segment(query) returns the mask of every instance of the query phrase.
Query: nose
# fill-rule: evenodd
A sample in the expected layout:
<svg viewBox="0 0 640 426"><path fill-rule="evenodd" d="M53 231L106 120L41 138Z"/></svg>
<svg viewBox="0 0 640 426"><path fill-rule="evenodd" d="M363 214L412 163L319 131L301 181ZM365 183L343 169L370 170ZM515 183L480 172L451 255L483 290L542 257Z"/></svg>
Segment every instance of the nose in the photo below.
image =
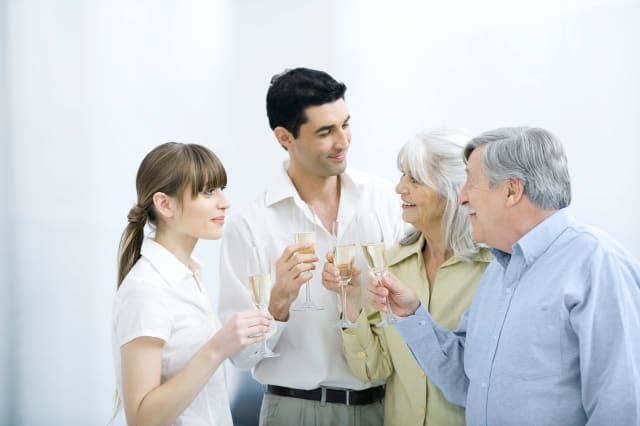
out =
<svg viewBox="0 0 640 426"><path fill-rule="evenodd" d="M458 203L461 205L465 205L468 204L468 184L466 181L460 191Z"/></svg>
<svg viewBox="0 0 640 426"><path fill-rule="evenodd" d="M230 203L226 196L222 190L218 189L220 191L220 195L218 203L218 208L225 210L229 208L230 207Z"/></svg>
<svg viewBox="0 0 640 426"><path fill-rule="evenodd" d="M349 146L351 139L351 133L349 129L350 128L341 128L337 133L336 140L335 144L341 149L345 149Z"/></svg>
<svg viewBox="0 0 640 426"><path fill-rule="evenodd" d="M402 175L399 180L395 188L395 191L396 193L401 195L406 193L406 187L405 182L406 176L404 175Z"/></svg>

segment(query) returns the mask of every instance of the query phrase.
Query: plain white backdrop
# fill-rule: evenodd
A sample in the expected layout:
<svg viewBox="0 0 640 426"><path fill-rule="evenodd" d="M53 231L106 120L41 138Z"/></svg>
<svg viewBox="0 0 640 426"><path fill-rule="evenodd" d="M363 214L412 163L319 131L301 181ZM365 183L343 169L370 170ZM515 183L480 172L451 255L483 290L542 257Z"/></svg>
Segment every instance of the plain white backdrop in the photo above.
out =
<svg viewBox="0 0 640 426"><path fill-rule="evenodd" d="M117 244L130 207L135 202L134 181L138 163L153 146L169 140L206 144L220 156L229 173L228 195L235 211L241 209L269 179L286 155L269 131L264 104L269 78L287 67L304 66L326 70L349 87L345 96L352 115L353 140L348 163L397 181L395 157L400 146L418 130L445 126L465 129L472 134L500 126L528 125L549 128L561 138L567 150L573 182L573 215L612 234L634 255L640 258L640 166L640 2L629 0L418 1L162 0L0 0L0 167L2 171L0 327L0 423L15 425L105 425L111 416L114 381L110 337L111 302L115 289ZM212 294L217 292L218 243L204 241L196 249Z"/></svg>

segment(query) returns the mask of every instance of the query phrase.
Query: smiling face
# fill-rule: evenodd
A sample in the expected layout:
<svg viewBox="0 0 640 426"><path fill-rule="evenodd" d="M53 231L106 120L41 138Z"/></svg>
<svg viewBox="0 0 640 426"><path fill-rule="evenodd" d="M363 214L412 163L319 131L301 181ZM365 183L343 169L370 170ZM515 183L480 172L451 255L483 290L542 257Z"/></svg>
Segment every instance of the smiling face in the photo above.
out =
<svg viewBox="0 0 640 426"><path fill-rule="evenodd" d="M198 193L196 197L192 198L190 190L185 190L183 196L181 209L178 207L175 218L175 226L177 231L185 235L197 239L215 240L221 238L225 219L226 210L230 205L221 188L209 189Z"/></svg>
<svg viewBox="0 0 640 426"><path fill-rule="evenodd" d="M321 177L335 176L341 174L346 168L347 164L346 159L351 140L351 132L349 126L349 114L343 98L334 102L306 108L305 113L308 121L301 125L297 139L288 133L289 142L286 146L289 152L291 160L291 166L296 172L300 171L304 174Z"/></svg>
<svg viewBox="0 0 640 426"><path fill-rule="evenodd" d="M485 146L480 146L474 150L468 158L467 167L467 179L461 191L459 203L468 207L470 216L473 240L478 243L484 243L492 247L501 248L500 236L504 234L504 227L508 224L507 215L507 201L506 186L504 182L495 187L491 188L488 179L483 170L482 161Z"/></svg>
<svg viewBox="0 0 640 426"><path fill-rule="evenodd" d="M407 172L404 172L396 186L396 192L401 196L402 204L402 216L404 221L409 223L422 232L426 234L431 230L436 229L442 229L441 224L446 204L446 200L428 186L417 181Z"/></svg>

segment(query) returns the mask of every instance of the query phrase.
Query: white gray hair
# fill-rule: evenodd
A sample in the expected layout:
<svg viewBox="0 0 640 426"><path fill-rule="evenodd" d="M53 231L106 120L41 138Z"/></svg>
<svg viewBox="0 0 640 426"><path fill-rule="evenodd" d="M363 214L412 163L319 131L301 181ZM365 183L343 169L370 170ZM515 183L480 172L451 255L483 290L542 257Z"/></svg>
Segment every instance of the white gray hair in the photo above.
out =
<svg viewBox="0 0 640 426"><path fill-rule="evenodd" d="M520 127L494 129L484 133L470 141L465 147L464 156L466 161L476 148L486 145L482 161L483 170L492 188L513 177L523 182L525 195L535 204L544 210L555 209L560 209L568 206L571 201L571 186L566 155L560 141L550 132L542 128Z"/></svg>
<svg viewBox="0 0 640 426"><path fill-rule="evenodd" d="M400 171L410 175L419 183L427 186L445 200L445 208L443 214L443 234L445 246L453 251L454 255L469 260L478 252L478 248L472 240L469 216L465 210L459 204L459 193L466 180L465 165L462 154L464 145L470 138L460 131L442 129L420 133L407 142L401 149L397 158L397 164ZM412 230L400 241L400 245L408 245L417 241L421 234L419 230Z"/></svg>

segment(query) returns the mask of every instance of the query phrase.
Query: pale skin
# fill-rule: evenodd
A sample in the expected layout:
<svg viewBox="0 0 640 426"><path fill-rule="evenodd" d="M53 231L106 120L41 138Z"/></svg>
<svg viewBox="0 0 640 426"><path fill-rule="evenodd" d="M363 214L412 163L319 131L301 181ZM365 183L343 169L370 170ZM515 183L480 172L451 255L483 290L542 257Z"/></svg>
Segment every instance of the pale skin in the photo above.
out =
<svg viewBox="0 0 640 426"><path fill-rule="evenodd" d="M524 235L555 212L555 209L545 210L534 204L525 194L523 182L518 179L508 179L492 188L482 168L482 155L486 147L482 146L475 149L469 157L467 164L467 180L461 191L459 203L468 207L471 218L473 237L476 242L484 243L510 254L513 246ZM387 310L385 302L388 296L392 311L399 316L413 315L421 303L413 290L394 276L390 274L384 277L380 286L373 276L367 277L367 292L374 307L383 312Z"/></svg>
<svg viewBox="0 0 640 426"><path fill-rule="evenodd" d="M153 337L139 337L122 346L121 351L123 402L128 425L167 425L172 423L194 399L226 358L245 347L263 340L269 328L270 314L257 310L238 313L228 322L208 341L196 353L177 374L165 382L161 382L163 340ZM159 192L153 195L153 204L157 214L156 241L174 254L180 261L189 266L192 251L199 238L210 239L219 239L224 221L224 214L229 204L219 188L199 193L195 200L191 199L190 190L186 190L181 207L175 198Z"/></svg>
<svg viewBox="0 0 640 426"><path fill-rule="evenodd" d="M297 137L284 127L275 127L274 134L279 143L288 150L290 160L287 172L302 200L309 205L326 229L331 230L332 223L336 220L340 196L340 183L339 176L346 168L346 158L351 139L349 124L350 115L342 98L334 102L306 108L305 113L307 121L301 125ZM312 278L315 264L320 259L315 255L299 253L301 249L308 248L310 244L293 244L286 247L276 263L276 280L270 298L269 310L276 320L287 322L291 305L297 297L302 285Z"/></svg>
<svg viewBox="0 0 640 426"><path fill-rule="evenodd" d="M429 290L432 291L438 269L452 254L452 250L444 245L444 237L442 233L442 216L446 202L438 196L435 192L425 185L418 182L407 173L403 173L396 187L396 192L401 196L403 211L403 220L411 224L422 233L426 241L422 254L428 280ZM328 289L335 292L340 292L339 275L338 269L332 264L332 257L328 255L323 270L323 285ZM356 320L361 310L357 298L348 297L347 302L347 310L349 318L352 322ZM354 277L351 282L358 286L359 281L354 270ZM348 294L351 290L352 283L347 286Z"/></svg>

